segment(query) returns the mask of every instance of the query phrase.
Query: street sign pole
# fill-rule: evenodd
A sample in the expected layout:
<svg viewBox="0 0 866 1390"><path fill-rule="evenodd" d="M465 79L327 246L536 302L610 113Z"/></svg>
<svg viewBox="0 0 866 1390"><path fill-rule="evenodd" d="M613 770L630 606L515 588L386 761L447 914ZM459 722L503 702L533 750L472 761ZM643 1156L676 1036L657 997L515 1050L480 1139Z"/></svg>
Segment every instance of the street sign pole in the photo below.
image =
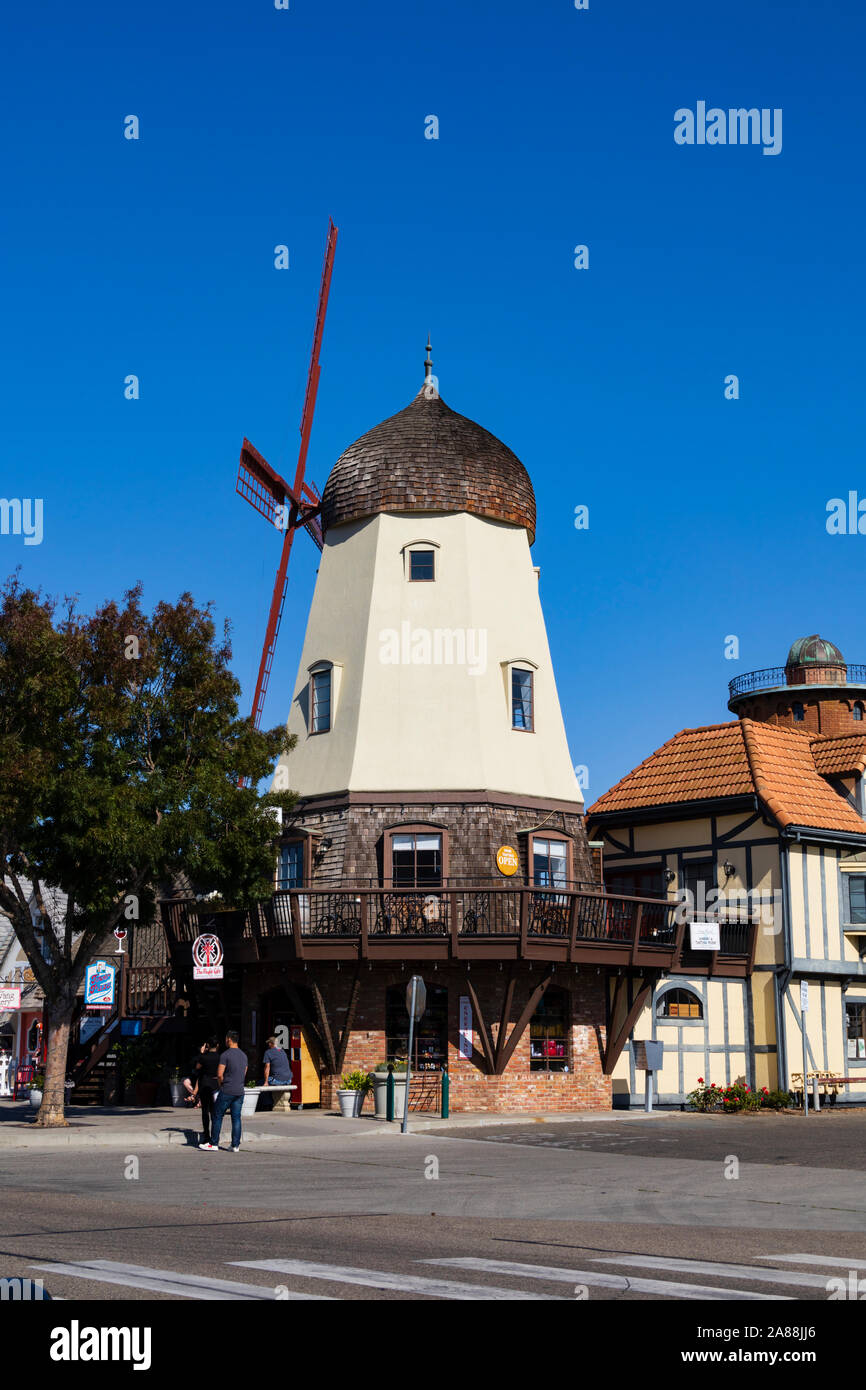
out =
<svg viewBox="0 0 866 1390"><path fill-rule="evenodd" d="M411 1065L417 989L417 977L413 976L411 982L411 1003L409 1011L409 1035L406 1080L406 1087L404 1105L404 1114L402 1120L401 1133L407 1133L409 1109L409 1101L411 1070Z"/></svg>

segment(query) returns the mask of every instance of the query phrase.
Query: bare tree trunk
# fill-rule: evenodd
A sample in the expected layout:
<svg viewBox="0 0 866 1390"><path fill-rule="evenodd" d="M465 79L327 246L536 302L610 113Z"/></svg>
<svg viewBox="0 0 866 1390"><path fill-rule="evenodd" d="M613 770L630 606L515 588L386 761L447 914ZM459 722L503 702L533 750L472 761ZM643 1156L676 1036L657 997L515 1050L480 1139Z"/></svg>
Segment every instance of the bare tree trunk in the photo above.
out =
<svg viewBox="0 0 866 1390"><path fill-rule="evenodd" d="M68 1049L71 1026L75 1005L75 996L68 998L62 995L57 1000L45 1003L45 1014L47 1038L47 1049L43 1098L36 1120L37 1125L44 1127L62 1127L67 1125L65 1114L65 1086Z"/></svg>

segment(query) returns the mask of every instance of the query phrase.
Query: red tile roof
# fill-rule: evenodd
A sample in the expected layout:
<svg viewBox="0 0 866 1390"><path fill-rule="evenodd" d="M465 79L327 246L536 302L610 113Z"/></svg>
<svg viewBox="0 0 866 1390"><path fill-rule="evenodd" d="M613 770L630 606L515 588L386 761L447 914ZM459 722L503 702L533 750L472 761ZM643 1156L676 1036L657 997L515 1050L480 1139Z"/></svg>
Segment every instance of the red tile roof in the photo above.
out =
<svg viewBox="0 0 866 1390"><path fill-rule="evenodd" d="M745 719L681 731L599 798L586 814L588 819L601 814L756 794L781 828L797 826L866 834L866 824L849 802L826 782L824 777L866 766L866 735L823 736Z"/></svg>

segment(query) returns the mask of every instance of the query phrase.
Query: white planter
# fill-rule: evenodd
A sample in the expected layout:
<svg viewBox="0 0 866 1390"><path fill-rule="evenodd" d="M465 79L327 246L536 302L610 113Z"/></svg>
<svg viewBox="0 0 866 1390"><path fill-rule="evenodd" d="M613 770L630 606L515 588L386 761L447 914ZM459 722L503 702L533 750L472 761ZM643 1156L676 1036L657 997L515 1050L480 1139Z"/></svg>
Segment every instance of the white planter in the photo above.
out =
<svg viewBox="0 0 866 1390"><path fill-rule="evenodd" d="M29 1100L30 1104L34 1109L38 1109L42 1103L43 1095L43 1091L33 1088L29 1089Z"/></svg>
<svg viewBox="0 0 866 1390"><path fill-rule="evenodd" d="M259 1092L246 1090L244 1095L242 1107L242 1116L249 1117L256 1114L259 1096Z"/></svg>
<svg viewBox="0 0 866 1390"><path fill-rule="evenodd" d="M346 1118L354 1118L360 1115L364 1097L364 1093L360 1091L339 1088L337 1094L341 1115Z"/></svg>
<svg viewBox="0 0 866 1390"><path fill-rule="evenodd" d="M375 1114L378 1119L387 1119L387 1094L388 1072L373 1072ZM394 1118L402 1120L405 1106L406 1084L405 1072L401 1074L395 1073Z"/></svg>

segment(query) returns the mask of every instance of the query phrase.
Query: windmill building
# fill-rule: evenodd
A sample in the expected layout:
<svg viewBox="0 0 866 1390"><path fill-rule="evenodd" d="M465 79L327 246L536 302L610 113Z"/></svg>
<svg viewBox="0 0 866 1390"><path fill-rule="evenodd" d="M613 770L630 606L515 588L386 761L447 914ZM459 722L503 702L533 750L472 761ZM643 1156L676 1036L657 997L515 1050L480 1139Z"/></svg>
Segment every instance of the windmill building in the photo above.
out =
<svg viewBox="0 0 866 1390"><path fill-rule="evenodd" d="M587 837L583 803L568 748L532 557L537 511L530 476L514 452L487 430L449 408L438 394L428 347L425 383L408 406L355 441L336 461L321 497L321 560L295 685L284 702L296 746L277 766L274 786L297 792L299 801L282 827L273 897L252 913L208 919L227 949L222 1016L235 1019L253 1056L280 1025L292 1030L317 1079L309 1099L331 1104L343 1072L407 1056L406 985L414 973L426 981L427 1005L413 1051L413 1070L431 1093L447 1065L454 1110L569 1110L610 1106L614 1068L640 1008L660 976L676 967L683 937L664 894L605 894ZM178 969L203 918L193 904L174 903L165 919ZM717 966L742 978L749 967L746 940Z"/></svg>

